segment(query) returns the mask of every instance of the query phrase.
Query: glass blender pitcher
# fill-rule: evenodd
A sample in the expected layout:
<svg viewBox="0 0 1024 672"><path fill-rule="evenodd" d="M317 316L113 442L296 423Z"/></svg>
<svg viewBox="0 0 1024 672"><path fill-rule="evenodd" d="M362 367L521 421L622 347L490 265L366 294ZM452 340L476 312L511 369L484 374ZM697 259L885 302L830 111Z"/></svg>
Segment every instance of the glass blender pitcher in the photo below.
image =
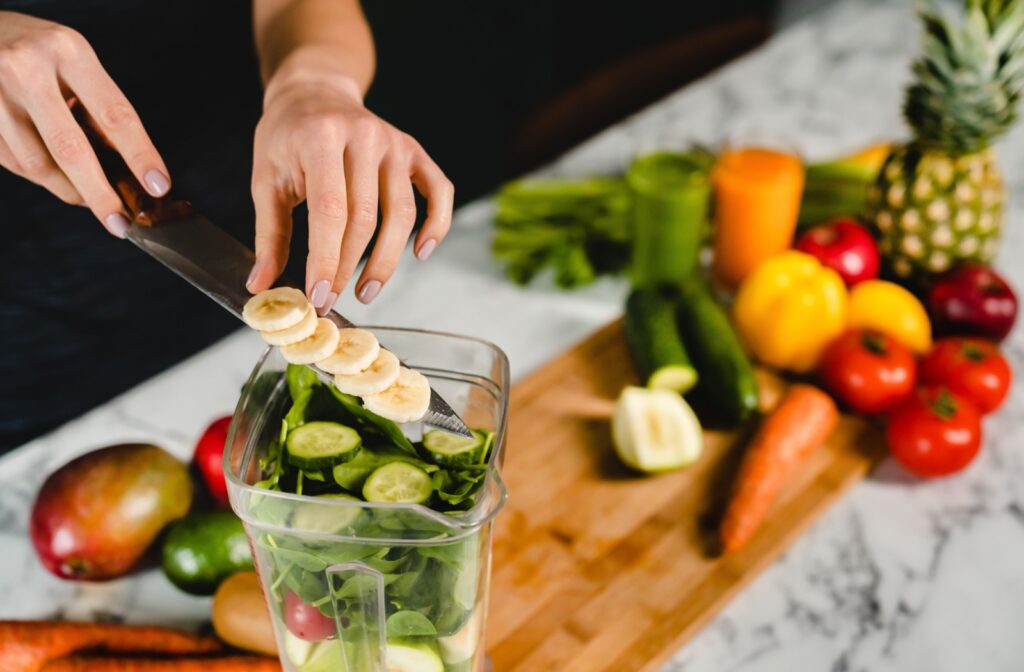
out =
<svg viewBox="0 0 1024 672"><path fill-rule="evenodd" d="M444 514L419 504L370 503L342 495L313 497L269 490L255 486L265 475L260 463L280 433L280 418L291 401L284 375L287 365L276 348L266 350L245 385L233 418L225 455L225 470L232 507L245 524L273 623L281 661L285 672L478 672L484 669L484 636L490 575L492 522L508 496L500 475L506 431L509 382L508 360L498 347L476 339L431 332L391 328L371 328L383 345L397 354L410 367L420 371L470 427L495 433L484 480L470 510ZM413 441L419 438L407 426L403 428Z"/></svg>

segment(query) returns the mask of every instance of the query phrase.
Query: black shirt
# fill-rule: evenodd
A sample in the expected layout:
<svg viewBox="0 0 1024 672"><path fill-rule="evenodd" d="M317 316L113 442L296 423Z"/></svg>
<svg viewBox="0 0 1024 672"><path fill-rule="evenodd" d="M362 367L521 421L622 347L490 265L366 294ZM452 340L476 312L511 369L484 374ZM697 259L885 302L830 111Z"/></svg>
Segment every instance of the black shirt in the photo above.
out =
<svg viewBox="0 0 1024 672"><path fill-rule="evenodd" d="M64 204L44 190L0 168L0 453L79 415L207 345L238 326L233 317L130 244L109 235L86 209ZM251 245L253 214L249 187L253 133L260 114L262 95L252 36L250 0L0 0L0 9L42 17L77 29L88 39L108 72L128 96L169 168L175 194L188 199L215 222Z"/></svg>

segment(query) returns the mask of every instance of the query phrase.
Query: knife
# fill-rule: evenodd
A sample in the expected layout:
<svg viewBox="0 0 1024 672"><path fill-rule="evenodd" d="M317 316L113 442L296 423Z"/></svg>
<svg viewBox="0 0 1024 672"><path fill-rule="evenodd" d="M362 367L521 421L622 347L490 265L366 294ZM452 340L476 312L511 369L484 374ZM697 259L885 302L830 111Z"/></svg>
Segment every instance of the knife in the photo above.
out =
<svg viewBox="0 0 1024 672"><path fill-rule="evenodd" d="M189 202L167 196L157 199L146 193L122 159L97 132L77 105L75 112L93 147L106 175L121 198L132 222L126 233L126 238L152 257L190 283L241 320L243 306L251 296L244 285L255 260L253 251L194 210ZM473 436L464 422L438 393L432 389L427 415L421 420L428 425L467 437ZM342 328L356 326L350 321L333 310L326 316ZM301 287L283 277L278 284ZM319 375L327 382L331 379L327 374L318 370Z"/></svg>

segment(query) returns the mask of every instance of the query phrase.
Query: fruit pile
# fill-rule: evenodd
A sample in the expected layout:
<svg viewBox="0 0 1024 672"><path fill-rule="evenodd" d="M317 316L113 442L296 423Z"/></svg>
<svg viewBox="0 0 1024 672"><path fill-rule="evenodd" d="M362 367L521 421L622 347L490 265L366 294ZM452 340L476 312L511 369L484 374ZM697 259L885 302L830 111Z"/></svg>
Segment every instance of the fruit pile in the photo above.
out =
<svg viewBox="0 0 1024 672"><path fill-rule="evenodd" d="M250 299L243 308L243 320L251 327L257 330L269 345L277 346L285 360L295 365L313 365L334 377L334 385L341 393L361 397L364 407L376 414L398 423L412 422L421 419L427 412L431 396L429 383L421 373L402 366L395 355L381 347L373 333L357 328L338 328L331 319L317 317L316 311L301 290L288 287L278 287L261 292Z"/></svg>

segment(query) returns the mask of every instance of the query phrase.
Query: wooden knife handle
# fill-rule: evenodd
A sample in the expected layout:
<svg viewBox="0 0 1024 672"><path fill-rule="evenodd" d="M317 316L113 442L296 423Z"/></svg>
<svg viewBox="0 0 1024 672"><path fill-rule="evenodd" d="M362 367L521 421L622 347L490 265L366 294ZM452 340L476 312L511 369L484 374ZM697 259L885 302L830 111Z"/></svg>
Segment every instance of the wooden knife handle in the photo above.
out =
<svg viewBox="0 0 1024 672"><path fill-rule="evenodd" d="M193 213L192 205L187 201L175 198L170 194L160 198L156 198L147 193L123 160L96 128L81 105L76 104L72 109L73 113L86 135L108 180L117 192L130 218L138 225L150 227L166 221L187 217Z"/></svg>

